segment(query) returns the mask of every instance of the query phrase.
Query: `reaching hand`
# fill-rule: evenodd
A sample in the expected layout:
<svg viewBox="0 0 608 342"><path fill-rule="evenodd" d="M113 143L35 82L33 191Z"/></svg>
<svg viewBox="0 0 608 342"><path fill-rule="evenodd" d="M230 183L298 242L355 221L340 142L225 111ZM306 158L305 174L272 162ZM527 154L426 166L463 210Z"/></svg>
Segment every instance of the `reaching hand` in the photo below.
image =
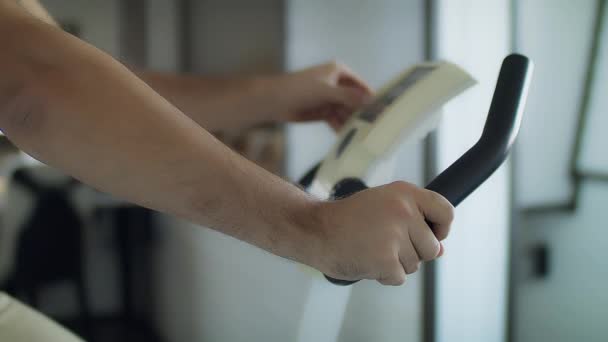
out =
<svg viewBox="0 0 608 342"><path fill-rule="evenodd" d="M371 100L374 91L358 76L343 64L332 62L296 72L280 76L275 79L276 90L281 93L274 98L280 105L279 120L298 122L324 120L336 131L345 123L352 113Z"/></svg>

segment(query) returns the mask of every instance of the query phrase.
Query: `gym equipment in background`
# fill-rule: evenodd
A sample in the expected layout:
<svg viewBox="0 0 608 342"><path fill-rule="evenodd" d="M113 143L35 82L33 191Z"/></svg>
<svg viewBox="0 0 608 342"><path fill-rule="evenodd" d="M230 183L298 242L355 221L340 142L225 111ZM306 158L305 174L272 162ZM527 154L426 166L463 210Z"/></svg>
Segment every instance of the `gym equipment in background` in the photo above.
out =
<svg viewBox="0 0 608 342"><path fill-rule="evenodd" d="M323 161L312 169L301 179L300 184L315 194L335 199L347 197L357 192L368 188L361 179L372 166L383 154L388 153L403 139L423 138L429 131L429 124L438 118L431 113L448 100L466 88L465 78L459 78L461 89L454 84L442 89L437 98L433 98L434 87L433 73L426 75L424 65L415 67L405 74L403 84L409 79L413 79L408 86L393 85L381 92L378 101L358 112L354 117L342 130L337 144ZM481 137L476 144L425 187L442 195L456 206L494 173L507 157L519 131L533 66L532 62L525 56L517 54L510 54L503 61L488 115ZM358 281L336 279L326 276L329 281L337 285L349 285ZM376 109L377 102L382 103L386 97L396 100L393 105ZM362 133L358 132L360 121L366 121L367 125ZM401 106L407 101L414 101L411 107Z"/></svg>

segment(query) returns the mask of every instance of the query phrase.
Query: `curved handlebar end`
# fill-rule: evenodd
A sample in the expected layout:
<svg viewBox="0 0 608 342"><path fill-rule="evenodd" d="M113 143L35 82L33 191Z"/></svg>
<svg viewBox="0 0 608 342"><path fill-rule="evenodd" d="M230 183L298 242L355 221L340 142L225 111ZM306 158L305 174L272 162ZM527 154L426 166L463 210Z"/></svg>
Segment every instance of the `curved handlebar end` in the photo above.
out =
<svg viewBox="0 0 608 342"><path fill-rule="evenodd" d="M455 206L461 202L480 185L487 180L504 161L508 155L518 133L521 123L533 66L531 61L527 57L517 54L511 54L504 59L498 78L496 87L487 118L481 137L475 145L427 185L427 189L440 193Z"/></svg>

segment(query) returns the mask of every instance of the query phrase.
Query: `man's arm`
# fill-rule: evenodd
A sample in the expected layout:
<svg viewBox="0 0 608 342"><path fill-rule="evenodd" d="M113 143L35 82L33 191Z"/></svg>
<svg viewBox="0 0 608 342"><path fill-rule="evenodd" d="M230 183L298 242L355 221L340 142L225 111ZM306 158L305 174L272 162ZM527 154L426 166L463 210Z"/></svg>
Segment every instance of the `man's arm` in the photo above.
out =
<svg viewBox="0 0 608 342"><path fill-rule="evenodd" d="M17 146L45 163L59 168L93 186L144 206L176 215L217 229L285 257L296 258L297 246L286 246L304 238L295 236L301 232L295 229L299 217L313 202L306 194L237 155L192 121L109 56L58 29L53 28L20 12L12 5L0 5L0 45L3 52L0 56L0 128Z"/></svg>
<svg viewBox="0 0 608 342"><path fill-rule="evenodd" d="M196 75L182 75L141 70L136 72L140 78L202 126L211 131L232 128L241 128L264 122L312 121L323 120L330 124L334 129L340 128L354 111L371 99L372 91L356 74L340 63L332 62L292 73L239 78L217 77L204 77Z"/></svg>
<svg viewBox="0 0 608 342"><path fill-rule="evenodd" d="M450 203L438 194L401 182L363 191L347 199L331 202L318 201L234 153L160 96L123 66L104 53L56 28L43 23L20 10L15 4L0 0L0 88L0 128L17 146L45 163L56 167L97 188L150 208L169 213L213 228L281 256L310 265L335 278L348 279L375 279L385 284L402 284L406 274L415 272L420 261L432 260L441 254L440 240L447 236L453 213ZM425 218L434 223L434 234L425 222Z"/></svg>
<svg viewBox="0 0 608 342"><path fill-rule="evenodd" d="M265 122L326 120L333 128L338 129L348 118L350 114L370 98L372 91L358 76L346 67L338 63L328 63L296 73L243 78L211 77L158 72L133 68L137 75L157 92L202 126L211 131L246 127ZM48 24L58 27L57 23L37 0L15 0L30 14Z"/></svg>
<svg viewBox="0 0 608 342"><path fill-rule="evenodd" d="M275 91L274 86L275 80L271 77L205 77L193 74L183 75L171 73L138 69L134 68L136 75L169 101L204 128L210 131L219 131L227 129L238 129L265 122L277 122L283 114L279 108L272 108L273 101L270 97Z"/></svg>

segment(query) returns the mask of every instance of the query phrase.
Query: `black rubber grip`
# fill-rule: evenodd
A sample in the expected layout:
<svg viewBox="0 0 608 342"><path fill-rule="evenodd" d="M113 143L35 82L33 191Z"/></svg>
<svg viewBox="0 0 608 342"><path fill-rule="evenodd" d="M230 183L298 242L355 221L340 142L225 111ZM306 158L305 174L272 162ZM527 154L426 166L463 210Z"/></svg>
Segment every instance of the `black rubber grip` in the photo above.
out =
<svg viewBox="0 0 608 342"><path fill-rule="evenodd" d="M507 157L519 131L532 70L532 63L527 57L517 54L512 54L504 58L486 122L481 137L476 144L426 186L427 189L440 193L455 206L460 203L480 185L488 179Z"/></svg>
<svg viewBox="0 0 608 342"><path fill-rule="evenodd" d="M426 188L442 195L455 206L459 204L478 187L490 177L493 173L506 159L519 131L522 119L524 107L533 66L531 61L527 57L517 54L512 54L504 58L486 122L481 137L475 145L428 184ZM350 178L338 183L341 197L346 197L366 188L361 180ZM350 285L357 281L341 280L325 276L329 281L337 285Z"/></svg>

